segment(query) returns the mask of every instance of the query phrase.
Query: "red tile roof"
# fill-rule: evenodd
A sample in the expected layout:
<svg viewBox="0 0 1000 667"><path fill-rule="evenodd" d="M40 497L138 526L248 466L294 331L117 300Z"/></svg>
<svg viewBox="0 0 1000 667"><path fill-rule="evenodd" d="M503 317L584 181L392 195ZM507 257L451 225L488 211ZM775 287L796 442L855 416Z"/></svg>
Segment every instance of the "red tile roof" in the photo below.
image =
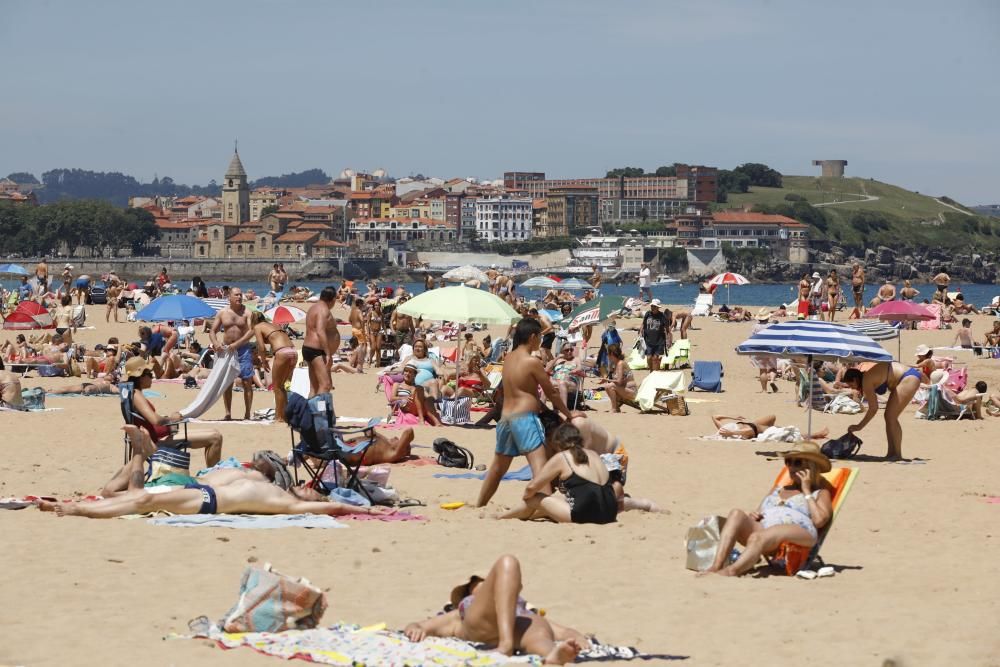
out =
<svg viewBox="0 0 1000 667"><path fill-rule="evenodd" d="M306 242L314 239L319 235L314 232L289 232L275 239L274 242L282 243L299 242Z"/></svg>
<svg viewBox="0 0 1000 667"><path fill-rule="evenodd" d="M256 234L253 232L247 231L237 233L233 236L226 239L226 243L245 242L255 242L257 239Z"/></svg>
<svg viewBox="0 0 1000 667"><path fill-rule="evenodd" d="M800 226L805 227L806 225L786 216L773 214L768 214L740 211L720 211L713 214L714 221L718 224L774 224L788 226Z"/></svg>
<svg viewBox="0 0 1000 667"><path fill-rule="evenodd" d="M331 240L324 239L320 239L314 243L314 247L347 247L347 244Z"/></svg>

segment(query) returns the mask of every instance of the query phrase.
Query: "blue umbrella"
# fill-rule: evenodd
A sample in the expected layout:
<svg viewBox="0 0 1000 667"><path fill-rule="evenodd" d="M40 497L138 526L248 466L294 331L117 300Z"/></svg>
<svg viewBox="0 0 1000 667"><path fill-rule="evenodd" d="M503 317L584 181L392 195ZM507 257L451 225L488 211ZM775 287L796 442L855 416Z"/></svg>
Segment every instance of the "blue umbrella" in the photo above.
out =
<svg viewBox="0 0 1000 667"><path fill-rule="evenodd" d="M593 287L591 284L578 278L570 278L558 283L558 288L572 291L592 289Z"/></svg>
<svg viewBox="0 0 1000 667"><path fill-rule="evenodd" d="M216 311L200 299L186 295L168 295L156 299L136 314L136 319L146 321L171 321L188 320L196 318L211 318L215 316Z"/></svg>
<svg viewBox="0 0 1000 667"><path fill-rule="evenodd" d="M29 275L29 271L22 266L17 264L7 263L9 264L0 264L0 274L25 275Z"/></svg>
<svg viewBox="0 0 1000 667"><path fill-rule="evenodd" d="M812 366L813 359L830 360L865 361L885 363L893 361L893 356L867 335L851 327L824 321L803 320L778 323L761 330L736 347L736 353L743 355L790 357L804 358L809 368L810 384L808 423L808 432L811 432L813 371Z"/></svg>

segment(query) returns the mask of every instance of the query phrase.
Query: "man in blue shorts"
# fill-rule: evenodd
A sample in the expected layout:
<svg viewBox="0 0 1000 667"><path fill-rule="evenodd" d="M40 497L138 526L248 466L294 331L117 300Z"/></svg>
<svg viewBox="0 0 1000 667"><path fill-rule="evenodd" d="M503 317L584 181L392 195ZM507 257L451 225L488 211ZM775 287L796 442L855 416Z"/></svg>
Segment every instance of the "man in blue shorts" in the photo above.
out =
<svg viewBox="0 0 1000 667"><path fill-rule="evenodd" d="M229 292L229 306L216 313L209 335L212 346L218 356L224 354L231 348L236 348L240 367L239 376L242 384L245 406L245 419L250 421L252 414L253 390L254 386L253 379L254 370L252 350L248 343L254 335L249 320L250 310L243 305L242 289L234 287ZM228 386L223 396L225 408L225 420L231 420L231 408L233 388ZM221 328L223 332L223 344L219 343L216 336Z"/></svg>
<svg viewBox="0 0 1000 667"><path fill-rule="evenodd" d="M544 450L545 434L538 416L540 407L537 395L540 388L556 410L568 418L585 417L583 413L570 411L551 382L540 359L532 354L540 349L543 325L536 319L527 317L518 322L513 335L513 349L505 358L502 381L504 392L503 408L497 425L495 453L480 490L477 506L485 506L495 493L503 476L508 470L515 457L522 455L526 457L534 475L538 474L548 458Z"/></svg>

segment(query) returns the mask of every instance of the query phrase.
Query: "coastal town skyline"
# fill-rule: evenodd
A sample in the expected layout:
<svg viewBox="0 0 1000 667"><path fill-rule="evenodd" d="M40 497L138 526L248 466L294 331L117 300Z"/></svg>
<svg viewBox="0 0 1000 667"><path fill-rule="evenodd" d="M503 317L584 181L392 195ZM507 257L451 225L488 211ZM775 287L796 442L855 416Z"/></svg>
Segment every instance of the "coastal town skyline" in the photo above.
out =
<svg viewBox="0 0 1000 667"><path fill-rule="evenodd" d="M256 177L318 167L333 175L348 167L361 171L383 168L397 178L413 174L493 180L512 170L544 171L552 178L598 177L616 166L656 167L678 162L731 168L745 162L762 162L786 174L813 174L812 159L848 159L850 175L876 179L971 204L994 202L1000 170L994 158L1000 132L990 118L1000 95L987 84L1000 52L988 32L1000 22L1000 10L988 3L970 1L945 9L929 3L883 3L875 7L807 8L788 3L731 3L705 8L637 1L614 11L596 2L486 5L382 3L377 8L305 3L290 11L275 5L220 3L204 6L180 3L169 17L150 7L112 2L85 8L68 3L8 3L0 53L32 64L11 71L13 96L0 111L6 128L0 173L75 168L128 173L145 182L167 175L182 184L205 184L218 177L218 159L237 137ZM177 18L187 7L198 19L184 22L183 49L177 48ZM32 36L45 32L47 48L39 49Z"/></svg>

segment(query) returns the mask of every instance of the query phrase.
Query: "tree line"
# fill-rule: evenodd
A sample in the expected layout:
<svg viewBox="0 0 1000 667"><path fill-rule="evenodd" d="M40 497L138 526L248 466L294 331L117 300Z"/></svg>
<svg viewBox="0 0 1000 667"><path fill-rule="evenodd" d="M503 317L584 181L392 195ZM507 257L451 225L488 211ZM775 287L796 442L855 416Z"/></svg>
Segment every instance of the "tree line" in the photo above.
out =
<svg viewBox="0 0 1000 667"><path fill-rule="evenodd" d="M149 211L133 208L123 209L101 200L74 200L39 206L17 205L5 202L0 203L0 256L16 254L28 256L53 255L59 253L72 255L83 248L98 256L110 252L113 256L127 249L134 256L144 254L150 242L157 238L157 229L153 216Z"/></svg>

